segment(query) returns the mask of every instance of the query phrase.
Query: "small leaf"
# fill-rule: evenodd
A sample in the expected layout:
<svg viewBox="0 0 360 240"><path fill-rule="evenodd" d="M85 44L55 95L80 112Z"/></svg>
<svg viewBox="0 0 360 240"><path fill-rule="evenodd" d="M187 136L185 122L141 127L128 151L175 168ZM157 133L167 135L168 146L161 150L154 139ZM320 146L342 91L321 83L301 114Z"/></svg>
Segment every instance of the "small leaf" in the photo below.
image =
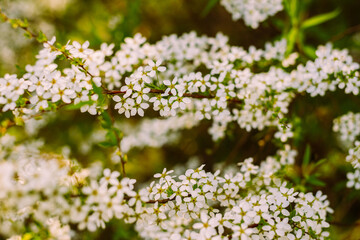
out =
<svg viewBox="0 0 360 240"><path fill-rule="evenodd" d="M27 240L34 239L35 236L31 233L26 233L22 236L22 240Z"/></svg>
<svg viewBox="0 0 360 240"><path fill-rule="evenodd" d="M47 41L48 40L45 34L41 31L40 31L38 36L37 37L37 41L41 43L43 43Z"/></svg>
<svg viewBox="0 0 360 240"><path fill-rule="evenodd" d="M22 107L24 107L26 104L28 100L29 99L27 99L23 97L19 98L16 102L16 105Z"/></svg>
<svg viewBox="0 0 360 240"><path fill-rule="evenodd" d="M103 91L101 87L96 86L96 85L92 80L92 85L93 89L91 90L95 91L93 92L97 94L99 98L98 99L98 103L101 103L105 101L105 94L104 96Z"/></svg>
<svg viewBox="0 0 360 240"><path fill-rule="evenodd" d="M310 227L308 231L308 232L310 236L314 239L318 239L318 235L314 232L314 229L313 231Z"/></svg>
<svg viewBox="0 0 360 240"><path fill-rule="evenodd" d="M38 120L44 119L42 118L44 117L40 115L36 115L38 116L33 117L33 119Z"/></svg>
<svg viewBox="0 0 360 240"><path fill-rule="evenodd" d="M18 27L19 27L18 19L9 19L9 21L12 27L15 29Z"/></svg>
<svg viewBox="0 0 360 240"><path fill-rule="evenodd" d="M87 105L91 105L95 102L91 101L83 101L85 102L81 102L77 104L71 104L64 107L64 109L69 110L75 110L79 109L83 106Z"/></svg>
<svg viewBox="0 0 360 240"><path fill-rule="evenodd" d="M307 166L309 164L311 156L311 149L310 145L307 145L305 151L302 164L303 166Z"/></svg>
<svg viewBox="0 0 360 240"><path fill-rule="evenodd" d="M26 38L31 39L32 37L32 36L29 32L25 32L24 35Z"/></svg>
<svg viewBox="0 0 360 240"><path fill-rule="evenodd" d="M285 24L283 20L281 19L275 18L271 18L271 20L273 24L277 29L281 30L285 28Z"/></svg>
<svg viewBox="0 0 360 240"><path fill-rule="evenodd" d="M113 145L111 146L116 146L117 144L117 137L114 131L113 130L109 130L106 135L107 142L111 143Z"/></svg>
<svg viewBox="0 0 360 240"><path fill-rule="evenodd" d="M5 22L9 19L2 13L0 13L0 21ZM0 10L1 12L1 8Z"/></svg>
<svg viewBox="0 0 360 240"><path fill-rule="evenodd" d="M217 3L220 0L209 0L206 6L202 12L201 15L203 17L205 17Z"/></svg>
<svg viewBox="0 0 360 240"><path fill-rule="evenodd" d="M340 9L337 9L331 12L315 16L304 21L301 26L302 29L306 29L323 23L332 19L338 16L340 13L341 12Z"/></svg>
<svg viewBox="0 0 360 240"><path fill-rule="evenodd" d="M18 22L19 26L23 28L27 28L28 27L28 23L27 19L22 20L24 21L20 20L18 20Z"/></svg>
<svg viewBox="0 0 360 240"><path fill-rule="evenodd" d="M286 53L289 54L292 52L295 45L298 34L298 29L296 28L292 28L288 34L287 39L287 48Z"/></svg>
<svg viewBox="0 0 360 240"><path fill-rule="evenodd" d="M312 59L315 59L316 57L316 49L314 47L305 45L304 47L303 45L303 50L306 55Z"/></svg>
<svg viewBox="0 0 360 240"><path fill-rule="evenodd" d="M109 112L103 111L101 114L102 119L101 124L103 128L107 129L111 129L112 127L112 121L110 115L107 113Z"/></svg>
<svg viewBox="0 0 360 240"><path fill-rule="evenodd" d="M168 189L166 191L169 198L174 192L171 187L168 187Z"/></svg>
<svg viewBox="0 0 360 240"><path fill-rule="evenodd" d="M23 118L19 117L15 117L15 124L18 126L24 126L25 123Z"/></svg>
<svg viewBox="0 0 360 240"><path fill-rule="evenodd" d="M151 88L149 89L164 90L164 86L166 85L160 86L158 86L154 84L150 83L145 83L145 86Z"/></svg>
<svg viewBox="0 0 360 240"><path fill-rule="evenodd" d="M310 175L308 179L307 177L307 182L315 186L319 186L322 187L326 186L326 183L320 180L313 175L311 175L311 177Z"/></svg>
<svg viewBox="0 0 360 240"><path fill-rule="evenodd" d="M98 143L98 145L105 148L114 147L115 145L114 144L110 142L105 141L103 142Z"/></svg>
<svg viewBox="0 0 360 240"><path fill-rule="evenodd" d="M17 70L18 70L20 75L24 75L26 72L26 70L18 65L15 66Z"/></svg>
<svg viewBox="0 0 360 240"><path fill-rule="evenodd" d="M291 0L289 6L289 12L292 22L293 26L298 20L298 0Z"/></svg>
<svg viewBox="0 0 360 240"><path fill-rule="evenodd" d="M106 141L104 141L98 144L102 147L113 147L117 145L118 144L117 139L117 137L114 131L110 129L109 129L106 135Z"/></svg>
<svg viewBox="0 0 360 240"><path fill-rule="evenodd" d="M314 166L315 168L320 166L321 165L328 160L326 158L322 158L324 159L321 159L314 164Z"/></svg>
<svg viewBox="0 0 360 240"><path fill-rule="evenodd" d="M122 139L124 134L123 133L120 129L116 128L112 127L114 128L112 128L115 133L119 138L120 139Z"/></svg>
<svg viewBox="0 0 360 240"><path fill-rule="evenodd" d="M56 41L55 46L56 48L60 49L64 46L63 45L57 42Z"/></svg>

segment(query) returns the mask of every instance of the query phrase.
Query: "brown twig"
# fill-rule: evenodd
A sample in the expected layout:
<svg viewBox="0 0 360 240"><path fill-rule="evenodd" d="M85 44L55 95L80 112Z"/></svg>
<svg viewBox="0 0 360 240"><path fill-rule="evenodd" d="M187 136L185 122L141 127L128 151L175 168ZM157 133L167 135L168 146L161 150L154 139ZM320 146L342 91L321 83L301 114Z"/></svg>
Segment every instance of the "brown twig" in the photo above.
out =
<svg viewBox="0 0 360 240"><path fill-rule="evenodd" d="M153 204L157 202L163 204L163 203L167 203L167 202L175 200L175 197L167 199L152 200L147 201L146 203L151 204Z"/></svg>
<svg viewBox="0 0 360 240"><path fill-rule="evenodd" d="M345 36L352 33L359 31L360 31L360 24L353 26L338 34L334 36L329 40L332 42L334 42L339 40Z"/></svg>
<svg viewBox="0 0 360 240"><path fill-rule="evenodd" d="M205 99L205 98L209 99L216 98L216 96L212 95L207 95L191 93L185 93L181 96L185 97L201 99ZM119 95L127 93L125 92L127 91L113 90L105 90L104 92L105 94L114 95ZM240 103L244 102L240 99L236 98L229 98L228 101L234 103ZM166 92L163 90L156 89L152 89L151 88L150 93L155 93L162 94ZM173 96L174 95L169 92L168 94L171 96Z"/></svg>

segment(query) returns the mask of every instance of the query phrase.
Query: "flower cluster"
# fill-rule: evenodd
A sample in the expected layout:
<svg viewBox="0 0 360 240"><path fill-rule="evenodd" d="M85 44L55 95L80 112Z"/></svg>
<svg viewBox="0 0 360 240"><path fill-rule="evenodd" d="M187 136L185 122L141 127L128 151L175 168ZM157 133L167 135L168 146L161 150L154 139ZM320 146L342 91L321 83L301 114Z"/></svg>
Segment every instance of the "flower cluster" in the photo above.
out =
<svg viewBox="0 0 360 240"><path fill-rule="evenodd" d="M343 89L346 94L358 95L360 86L359 75L359 64L353 61L352 57L349 55L347 50L339 50L333 49L331 44L327 44L326 46L320 46L316 52L317 58L313 62L311 61L307 62L305 66L299 65L297 70L293 76L298 80L297 87L300 92L305 91L313 97L319 95L324 96L327 91L334 91L337 89Z"/></svg>
<svg viewBox="0 0 360 240"><path fill-rule="evenodd" d="M62 227L54 222L56 221L49 220L52 216L57 217L61 215L66 218L66 214L70 207L71 202L67 201L73 187L84 183L84 179L88 174L88 170L84 170L73 172L75 165L72 166L71 161L47 154L40 154L39 149L43 144L40 142L35 142L24 145L12 145L15 139L9 135L5 135L1 138L0 183L0 208L2 213L0 219L0 233L4 235L10 235L22 232L24 227L28 227L34 230L34 232L39 231L38 224L49 223L50 234L54 236L57 228L63 229L64 232L68 232L66 224Z"/></svg>
<svg viewBox="0 0 360 240"><path fill-rule="evenodd" d="M240 164L240 171L233 173L226 173L222 176L219 171L212 173L203 170L204 165L194 169L188 169L183 175L175 176L172 171L165 170L153 176L159 180L152 182L146 187L135 191L135 180L120 176L119 172L107 169L101 170L102 174L96 169L81 169L70 161L59 156L43 154L38 150L41 144L37 143L26 145L13 145L11 136L6 135L0 140L9 142L1 148L1 153L6 160L1 161L0 175L1 199L7 198L7 201L1 201L0 209L3 213L1 217L1 233L7 235L16 235L25 225L35 232L40 230L41 223L49 223L42 226L52 236L61 236L65 239L69 239L69 224L76 224L78 228L93 231L100 227L105 227L106 222L114 218L121 219L128 223L134 223L141 236L150 239L163 239L171 237L178 239L205 239L209 238L220 239L272 238L279 237L314 239L322 239L328 235L326 229L329 225L325 220L328 213L332 212L326 197L319 192L315 194L297 192L287 183L274 176L281 168L282 164L291 163L294 156L290 149L280 150L278 156L269 157L259 166L253 165L251 157Z"/></svg>
<svg viewBox="0 0 360 240"><path fill-rule="evenodd" d="M358 113L356 113L350 112L335 119L334 120L333 127L333 131L339 133L340 137L341 140L345 142L349 142L353 143L360 134L360 114Z"/></svg>
<svg viewBox="0 0 360 240"><path fill-rule="evenodd" d="M289 239L322 239L328 235L325 229L330 225L324 219L327 213L332 211L328 206L328 201L319 191L315 196L310 193L299 193L274 178L270 169L274 169L272 160L269 159L259 167L252 164L252 159L248 159L240 165L240 171L234 174L225 174L222 178L217 170L214 174L203 171L202 166L194 170L190 169L178 177L173 176L170 171L165 170L160 174L154 176L160 178L158 182L151 185L150 199L157 202L147 210L149 215L144 222L137 223L137 228L143 237L163 239L170 238L181 239L271 239L285 237ZM163 199L168 199L164 204L156 204ZM187 226L185 229L179 226Z"/></svg>
<svg viewBox="0 0 360 240"><path fill-rule="evenodd" d="M83 62L82 68L76 67L61 69L53 62L61 53L51 47L55 39L45 44L45 48L39 52L38 60L34 66L26 66L27 72L20 80L16 75L7 75L0 79L0 102L3 106L1 111L12 110L19 116L70 104L78 106L82 112L87 111L92 114L96 114L107 108L109 104L105 95L113 96L116 110L127 117L137 115L144 116L144 111L150 107L164 117L179 116L187 112L193 112L197 120L212 119L213 123L209 131L215 140L223 137L228 123L235 121L245 130L257 129L261 130L268 126L278 126L279 132L274 136L284 141L292 137L291 124L285 129L278 121L286 115L290 102L297 93L308 92L311 96L322 95L337 88L344 88L346 93L358 94L360 83L357 71L359 67L346 52L332 49L331 45L320 47L316 53L318 57L315 61L309 61L304 65L300 65L290 72L283 70L281 62L284 58L285 41L277 42L273 45L267 44L264 51L250 47L248 53L239 47L229 46L227 37L219 34L215 38L199 37L191 33L178 37L174 35L167 37L153 45L148 44L142 36L137 35L133 38L127 38L112 58L114 44L103 44L98 51L88 49L89 43L80 44L75 42L66 46L73 59ZM253 72L249 66L255 66L260 62L264 62L279 61L279 67L272 67L266 72Z"/></svg>
<svg viewBox="0 0 360 240"><path fill-rule="evenodd" d="M341 140L349 144L353 145L353 147L349 147L348 154L346 157L346 161L350 163L354 167L354 172L348 172L347 175L348 180L347 187L351 188L360 189L360 142L356 140L360 133L360 114L357 113L350 112L335 119L334 118L334 123L333 128L334 132L339 132Z"/></svg>
<svg viewBox="0 0 360 240"><path fill-rule="evenodd" d="M245 24L253 28L258 28L259 24L264 21L270 16L272 16L283 9L282 0L221 0L221 4L224 6L227 11L231 13L234 21L235 21L241 18L244 20Z"/></svg>
<svg viewBox="0 0 360 240"><path fill-rule="evenodd" d="M232 120L231 114L227 107L227 98L234 98L233 102L241 102L236 98L235 83L227 85L230 72L222 72L224 67L230 71L232 67L236 62L244 67L257 61L283 58L284 41L271 45L267 43L265 51L250 48L248 53L241 48L227 46L227 38L220 34L215 38L197 37L193 32L178 38L174 35L166 38L154 45L145 44L145 39L138 34L132 39L128 38L112 59L106 62L106 57L112 55L113 44L109 45L103 44L101 50L95 51L88 48L88 42L81 44L74 42L65 46L74 59L82 59L87 69L87 74L75 67L63 69L58 69L54 61L61 53L51 48L55 39L44 44L45 48L38 54L38 60L35 65L26 67L27 72L20 80L14 75L6 75L0 81L2 111L14 110L16 115L26 114L30 115L43 110L51 109L56 104L80 104L80 110L96 115L102 108L106 108L96 89L101 85L110 90L116 87L122 89L118 93L123 96L114 95L115 109L129 117L137 114L144 115L144 111L152 102L154 110L160 111L161 116L173 116L182 111L192 111L196 113L198 119L216 117L213 130L215 136L221 136L228 121ZM190 72L203 65L209 66L213 73L204 76L199 72ZM251 77L251 73L246 69L234 74ZM236 81L237 87L241 87L251 81L245 79L244 83ZM161 61L167 61L167 72L165 67L160 65ZM196 101L190 103L189 97L194 97ZM142 62L147 64L136 68ZM162 59L155 62L150 59ZM195 95L200 92L206 95ZM227 59L231 51L232 57ZM109 90L108 94L115 94ZM220 119L229 119L221 122Z"/></svg>
<svg viewBox="0 0 360 240"><path fill-rule="evenodd" d="M348 182L347 183L347 187L351 188L353 187L358 190L360 189L360 143L359 141L355 141L355 146L354 148L350 148L348 154L346 158L346 161L350 162L354 168L354 170L356 171L347 173Z"/></svg>
<svg viewBox="0 0 360 240"><path fill-rule="evenodd" d="M45 234L40 236L42 237L50 240L70 240L71 238L71 233L69 225L62 225L59 220L54 218L49 218L46 223L47 231L42 234ZM32 239L30 238L38 235L36 234L28 233L24 235L14 235L11 237L6 240L13 240Z"/></svg>

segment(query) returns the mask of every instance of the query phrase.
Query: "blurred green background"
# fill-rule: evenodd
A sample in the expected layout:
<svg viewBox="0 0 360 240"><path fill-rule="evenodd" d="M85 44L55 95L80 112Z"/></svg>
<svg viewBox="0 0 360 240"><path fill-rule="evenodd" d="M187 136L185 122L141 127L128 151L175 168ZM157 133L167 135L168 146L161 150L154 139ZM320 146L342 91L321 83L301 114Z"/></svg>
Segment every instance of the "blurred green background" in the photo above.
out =
<svg viewBox="0 0 360 240"><path fill-rule="evenodd" d="M48 37L56 36L58 41L64 44L69 40L90 41L91 47L96 49L104 42L116 44L115 51L126 36L130 37L139 31L152 43L169 34L180 34L192 31L214 37L218 31L230 37L230 44L247 48L252 45L262 48L266 42L280 39L284 30L289 24L289 18L283 10L263 23L255 30L247 27L241 20L233 22L229 13L216 1L202 0L68 0L0 0L0 6L10 17L27 18L33 30L42 30ZM338 92L321 97L298 96L292 104L289 118L294 124L297 133L291 144L300 151L297 158L297 166L287 177L295 183L303 180L305 171L313 171L319 174L317 183L305 182L307 190L321 190L327 194L335 213L331 220L334 224L331 230L333 239L360 239L360 222L356 222L360 217L360 193L346 188L346 172L352 169L350 165L345 163L346 152L339 145L331 129L333 119L350 111L359 112L360 100L358 96L351 96ZM219 142L212 142L207 132L210 122L205 122L192 130L182 131L178 143L158 149L153 148L135 149L130 152L127 167L129 177L133 177L142 182L149 180L154 173L161 171L163 167L172 168L177 164L184 165L191 156L198 156L200 163L206 163L206 168L210 169L217 163L222 162L231 165L251 156L258 163L277 151L276 144L272 140L275 129L247 132L241 129L235 124L230 124L227 137ZM77 159L85 166L99 160L115 169L120 167L108 161L112 152L97 145L101 138L101 128L95 117L77 112L58 110L62 113L49 118L48 124L41 128L37 136L45 140L48 151L65 152ZM303 40L305 45L313 48L331 41L337 48L348 48L355 61L360 62L360 0L302 0L300 20L338 9L342 12L337 17L323 24L307 29L304 33ZM33 64L37 53L41 47L38 43L24 38L21 29L11 29L7 24L0 24L0 75L7 73L18 73L28 64ZM129 226L117 221L112 221L106 230L95 233L85 233L80 239L138 239L135 231ZM311 164L305 169L301 164L307 146L311 154ZM14 134L25 137L21 128L13 128L9 130ZM115 117L120 126L125 126L124 116ZM298 44L296 49L305 59L309 58ZM314 164L325 157L327 161L314 169ZM126 124L134 125L141 120L136 118ZM94 134L94 130L99 131L98 135ZM209 2L215 3L211 8Z"/></svg>

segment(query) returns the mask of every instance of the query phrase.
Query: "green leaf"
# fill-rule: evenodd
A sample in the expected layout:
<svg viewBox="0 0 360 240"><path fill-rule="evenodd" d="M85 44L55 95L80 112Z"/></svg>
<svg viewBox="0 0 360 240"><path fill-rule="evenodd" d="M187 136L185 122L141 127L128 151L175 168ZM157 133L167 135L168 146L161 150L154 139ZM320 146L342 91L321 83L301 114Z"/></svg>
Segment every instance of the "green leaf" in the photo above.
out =
<svg viewBox="0 0 360 240"><path fill-rule="evenodd" d="M290 0L290 5L289 3L290 10L292 14L295 14L297 10L297 4L298 6L297 1L298 0Z"/></svg>
<svg viewBox="0 0 360 240"><path fill-rule="evenodd" d="M315 168L320 166L328 160L326 158L322 158L324 159L321 159L314 164L314 166Z"/></svg>
<svg viewBox="0 0 360 240"><path fill-rule="evenodd" d="M114 145L112 146L116 146L117 144L117 137L115 131L111 130L109 130L106 135L107 142L111 143L112 144Z"/></svg>
<svg viewBox="0 0 360 240"><path fill-rule="evenodd" d="M7 21L7 18L4 14L0 13L0 21L5 22ZM1 8L0 10L1 12Z"/></svg>
<svg viewBox="0 0 360 240"><path fill-rule="evenodd" d="M15 66L17 70L18 70L20 75L24 75L26 72L26 70L18 65L16 64Z"/></svg>
<svg viewBox="0 0 360 240"><path fill-rule="evenodd" d="M31 39L32 37L32 36L29 32L25 32L24 35L26 38Z"/></svg>
<svg viewBox="0 0 360 240"><path fill-rule="evenodd" d="M326 183L320 180L313 175L312 175L307 178L307 182L315 186L318 186L322 187L326 186Z"/></svg>
<svg viewBox="0 0 360 240"><path fill-rule="evenodd" d="M55 46L56 48L60 49L64 46L63 45L57 42L56 41Z"/></svg>
<svg viewBox="0 0 360 240"><path fill-rule="evenodd" d="M15 28L19 27L18 19L9 19L9 23L11 24L12 28L17 29Z"/></svg>
<svg viewBox="0 0 360 240"><path fill-rule="evenodd" d="M42 118L44 117L40 115L36 115L38 116L33 117L33 119L38 120L44 119Z"/></svg>
<svg viewBox="0 0 360 240"><path fill-rule="evenodd" d="M169 198L174 192L170 186L166 191Z"/></svg>
<svg viewBox="0 0 360 240"><path fill-rule="evenodd" d="M14 119L17 126L24 126L25 124L23 118L19 117L15 117L15 119Z"/></svg>
<svg viewBox="0 0 360 240"><path fill-rule="evenodd" d="M206 6L202 12L201 15L203 17L205 17L217 3L220 0L209 0Z"/></svg>
<svg viewBox="0 0 360 240"><path fill-rule="evenodd" d="M307 166L309 164L311 156L311 149L310 145L307 145L305 151L303 158L302 166L303 164L303 166Z"/></svg>
<svg viewBox="0 0 360 240"><path fill-rule="evenodd" d="M271 20L273 24L277 29L281 30L285 28L285 22L281 19L275 18L271 18Z"/></svg>
<svg viewBox="0 0 360 240"><path fill-rule="evenodd" d="M92 89L94 92L95 93L98 95L98 101L96 102L100 103L104 103L105 99L105 96L101 87L96 86L96 85L92 80L92 85L93 89Z"/></svg>
<svg viewBox="0 0 360 240"><path fill-rule="evenodd" d="M319 236L314 232L314 229L313 231L310 227L308 231L308 232L310 236L314 239L318 239Z"/></svg>
<svg viewBox="0 0 360 240"><path fill-rule="evenodd" d="M286 124L288 121L289 120L285 117L280 119L279 120L280 124Z"/></svg>
<svg viewBox="0 0 360 240"><path fill-rule="evenodd" d="M297 213L295 209L291 211L290 214L289 218L292 219L290 218L294 217Z"/></svg>
<svg viewBox="0 0 360 240"><path fill-rule="evenodd" d="M85 61L81 58L73 58L71 62L72 65L78 66L83 65L83 61ZM85 73L86 73L83 69L79 68L79 70Z"/></svg>
<svg viewBox="0 0 360 240"><path fill-rule="evenodd" d="M118 137L120 139L124 138L123 137L123 132L119 129L114 127L112 128L115 133Z"/></svg>
<svg viewBox="0 0 360 240"><path fill-rule="evenodd" d="M47 41L48 40L45 34L41 31L40 31L38 36L37 37L37 41L41 43L43 43Z"/></svg>
<svg viewBox="0 0 360 240"><path fill-rule="evenodd" d="M66 56L64 55L58 55L57 58L57 60L61 61L66 60Z"/></svg>
<svg viewBox="0 0 360 240"><path fill-rule="evenodd" d="M338 16L340 13L341 12L340 9L337 9L331 12L315 16L304 21L301 26L302 29L306 29L323 23L332 19Z"/></svg>
<svg viewBox="0 0 360 240"><path fill-rule="evenodd" d="M149 89L161 90L165 90L166 88L166 86L164 85L158 86L152 83L145 83L145 86L151 88Z"/></svg>
<svg viewBox="0 0 360 240"><path fill-rule="evenodd" d="M22 21L23 20L18 20L18 22L19 26L23 28L27 28L29 26L28 23L27 19L26 18Z"/></svg>
<svg viewBox="0 0 360 240"><path fill-rule="evenodd" d="M303 50L306 55L312 59L315 59L316 57L316 49L314 47L305 45L304 47L303 45Z"/></svg>
<svg viewBox="0 0 360 240"><path fill-rule="evenodd" d="M117 139L116 132L112 130L114 129L109 129L105 137L106 137L106 141L101 142L100 141L99 146L107 148L109 147L113 147L117 145L118 144Z"/></svg>
<svg viewBox="0 0 360 240"><path fill-rule="evenodd" d="M285 0L283 1L285 9L285 10L288 14L290 18L290 21L292 26L296 26L298 23L299 19L298 14L299 16L299 5L298 0ZM304 0L300 0L302 1Z"/></svg>
<svg viewBox="0 0 360 240"><path fill-rule="evenodd" d="M114 144L110 142L105 141L103 142L98 143L98 145L105 148L113 147L117 144L114 145Z"/></svg>
<svg viewBox="0 0 360 240"><path fill-rule="evenodd" d="M23 97L21 97L16 101L16 105L22 107L24 107L25 106L27 101L29 100Z"/></svg>
<svg viewBox="0 0 360 240"><path fill-rule="evenodd" d="M110 115L107 113L109 112L103 111L101 114L102 119L101 124L103 128L107 129L111 129L112 127L112 121Z"/></svg>
<svg viewBox="0 0 360 240"><path fill-rule="evenodd" d="M83 106L87 105L91 105L95 102L90 100L88 101L81 102L77 104L73 104L65 106L64 109L67 110L75 110L79 109Z"/></svg>
<svg viewBox="0 0 360 240"><path fill-rule="evenodd" d="M33 233L26 233L22 236L22 240L27 240L34 239L34 237L35 237Z"/></svg>
<svg viewBox="0 0 360 240"><path fill-rule="evenodd" d="M287 48L286 53L289 54L293 51L296 41L298 34L298 29L296 28L292 28L288 34L287 39Z"/></svg>

